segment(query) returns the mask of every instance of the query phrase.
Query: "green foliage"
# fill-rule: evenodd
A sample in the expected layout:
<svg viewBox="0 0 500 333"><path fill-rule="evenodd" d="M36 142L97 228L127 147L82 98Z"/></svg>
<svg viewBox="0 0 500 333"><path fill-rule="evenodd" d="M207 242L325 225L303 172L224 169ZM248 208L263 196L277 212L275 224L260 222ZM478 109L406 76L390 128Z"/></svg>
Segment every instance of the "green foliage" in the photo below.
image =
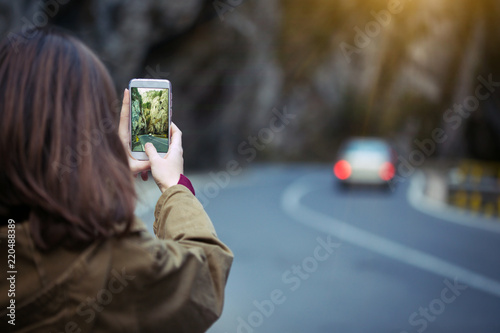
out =
<svg viewBox="0 0 500 333"><path fill-rule="evenodd" d="M139 101L140 104L142 104L142 97L138 90L138 88L134 87L132 88L131 89L131 96L132 100L136 100Z"/></svg>
<svg viewBox="0 0 500 333"><path fill-rule="evenodd" d="M148 133L158 136L167 136L168 132L169 90L152 90L142 93L141 99L141 118L142 122L141 133Z"/></svg>
<svg viewBox="0 0 500 333"><path fill-rule="evenodd" d="M132 128L132 137L136 137L142 130L143 132L143 124L141 124L142 108L142 98L137 88L132 88L131 91L131 96L132 100L131 107L131 120L133 125Z"/></svg>

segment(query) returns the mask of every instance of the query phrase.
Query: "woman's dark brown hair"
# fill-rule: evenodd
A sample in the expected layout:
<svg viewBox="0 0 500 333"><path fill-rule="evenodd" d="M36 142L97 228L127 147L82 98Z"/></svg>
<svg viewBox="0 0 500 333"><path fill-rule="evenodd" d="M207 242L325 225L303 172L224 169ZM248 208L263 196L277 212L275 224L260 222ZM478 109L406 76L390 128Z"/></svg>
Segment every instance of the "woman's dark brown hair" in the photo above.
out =
<svg viewBox="0 0 500 333"><path fill-rule="evenodd" d="M29 37L23 37L12 43L6 38L0 47L0 215L7 216L16 212L25 212L34 242L40 249L49 249L59 245L68 246L87 244L95 240L127 232L133 219L135 200L135 191L126 153L118 135L118 102L116 92L108 71L93 53L79 41L63 32L52 28L32 31Z"/></svg>

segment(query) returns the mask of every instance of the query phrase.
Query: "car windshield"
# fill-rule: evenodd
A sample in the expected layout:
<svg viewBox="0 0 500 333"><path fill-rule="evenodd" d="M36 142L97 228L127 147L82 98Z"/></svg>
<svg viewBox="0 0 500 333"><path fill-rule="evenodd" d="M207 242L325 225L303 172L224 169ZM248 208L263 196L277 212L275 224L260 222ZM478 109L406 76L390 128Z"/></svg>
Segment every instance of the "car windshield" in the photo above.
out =
<svg viewBox="0 0 500 333"><path fill-rule="evenodd" d="M388 148L386 143L382 141L374 140L356 140L348 143L346 147L346 150L350 152L366 151L375 152L379 152L384 153L386 152Z"/></svg>

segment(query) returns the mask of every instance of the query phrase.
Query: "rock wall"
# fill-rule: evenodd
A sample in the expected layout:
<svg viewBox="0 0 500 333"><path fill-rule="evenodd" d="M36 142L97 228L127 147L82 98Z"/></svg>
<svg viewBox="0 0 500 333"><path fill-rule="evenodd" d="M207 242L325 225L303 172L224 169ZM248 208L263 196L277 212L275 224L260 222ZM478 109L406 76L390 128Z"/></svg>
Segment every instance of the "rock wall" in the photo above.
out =
<svg viewBox="0 0 500 333"><path fill-rule="evenodd" d="M254 160L331 160L341 138L351 135L380 135L392 138L404 153L415 148L415 139L426 140L437 127L443 127L450 139L435 150L443 156L455 157L466 155L491 159L500 149L498 121L497 94L476 111L470 114L458 128L450 127L443 117L448 109L474 92L478 76L491 74L500 82L500 68L494 60L499 49L497 21L500 12L498 3L492 0L477 2L455 0L452 7L447 0L401 1L399 7L391 6L392 1L372 0L313 0L309 1L247 0L230 1L222 0L135 0L131 1L109 0L34 0L14 1L0 0L0 32L4 35L31 25L57 24L71 30L98 53L110 70L120 92L133 77L168 78L173 84L173 121L183 129L186 163L190 166L223 166L232 158L250 162ZM251 147L256 154L245 154Z"/></svg>
<svg viewBox="0 0 500 333"><path fill-rule="evenodd" d="M131 108L132 127L131 129L133 138L139 135L150 134L161 136L168 136L169 102L169 91L151 91L140 94L137 88L131 88L132 105Z"/></svg>
<svg viewBox="0 0 500 333"><path fill-rule="evenodd" d="M169 107L168 109L169 93L166 91L153 91L145 94L143 101L143 103L148 104L149 108L148 112L149 114L146 131L149 133L152 133L156 135L168 135L168 121L169 113L168 115Z"/></svg>
<svg viewBox="0 0 500 333"><path fill-rule="evenodd" d="M143 110L142 103L143 105L142 97L136 88L132 88L130 93L132 98L131 109L131 120L132 124L131 129L131 133L132 139L137 138L138 135L146 130L146 124L147 124Z"/></svg>

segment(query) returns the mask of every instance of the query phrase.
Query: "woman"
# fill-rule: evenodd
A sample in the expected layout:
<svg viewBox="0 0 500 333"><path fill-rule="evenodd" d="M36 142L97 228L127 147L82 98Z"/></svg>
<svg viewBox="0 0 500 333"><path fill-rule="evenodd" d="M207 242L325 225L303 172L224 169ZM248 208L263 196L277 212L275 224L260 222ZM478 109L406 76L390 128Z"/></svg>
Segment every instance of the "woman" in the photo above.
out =
<svg viewBox="0 0 500 333"><path fill-rule="evenodd" d="M189 181L183 175L181 131L173 123L170 150L165 158L161 158L150 143L145 149L150 161L135 161L128 152L129 128L128 90L124 94L121 117L115 107L117 98L109 73L94 54L79 41L59 31L48 29L34 32L14 45L5 40L0 46L0 245L2 253L2 277L0 283L0 331L49 332L203 332L221 315L225 286L233 254L216 236L212 223L191 191ZM135 193L133 175L142 173L144 179L150 170L162 194L156 205L154 228L157 239L149 234L142 223L134 218Z"/></svg>

